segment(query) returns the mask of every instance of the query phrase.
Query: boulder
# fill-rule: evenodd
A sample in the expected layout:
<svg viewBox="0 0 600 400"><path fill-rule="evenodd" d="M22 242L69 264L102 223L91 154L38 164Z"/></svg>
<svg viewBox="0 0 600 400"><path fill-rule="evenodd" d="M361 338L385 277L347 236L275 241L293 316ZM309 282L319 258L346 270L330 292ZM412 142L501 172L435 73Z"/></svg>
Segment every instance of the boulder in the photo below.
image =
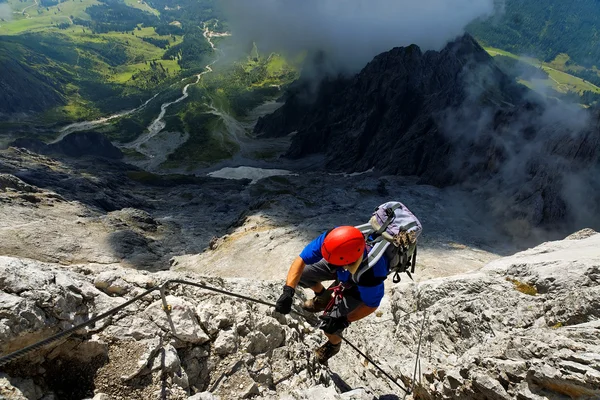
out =
<svg viewBox="0 0 600 400"><path fill-rule="evenodd" d="M178 297L172 296L166 296L167 302L172 308L168 313L163 310L163 305L161 299L153 303L144 311L147 317L165 331L172 331L175 337L185 342L195 344L201 344L210 340L209 336L203 330L197 319L194 306L189 302Z"/></svg>

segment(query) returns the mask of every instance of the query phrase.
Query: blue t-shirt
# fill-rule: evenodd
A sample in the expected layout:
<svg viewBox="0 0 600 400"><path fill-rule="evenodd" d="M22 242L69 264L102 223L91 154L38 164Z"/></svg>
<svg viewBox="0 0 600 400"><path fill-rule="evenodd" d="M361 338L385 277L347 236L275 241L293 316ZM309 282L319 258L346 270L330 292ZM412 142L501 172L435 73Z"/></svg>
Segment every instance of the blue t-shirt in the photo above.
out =
<svg viewBox="0 0 600 400"><path fill-rule="evenodd" d="M371 269L368 274L364 273L360 281L356 284L362 301L369 307L378 307L384 295L384 286L383 282L387 276L388 272L388 263L386 257L382 257ZM325 232L308 244L299 255L306 265L313 264L323 259L321 248L327 232ZM336 271L339 282L346 282L351 281L352 277L350 272L339 266ZM366 249L363 258L367 257Z"/></svg>

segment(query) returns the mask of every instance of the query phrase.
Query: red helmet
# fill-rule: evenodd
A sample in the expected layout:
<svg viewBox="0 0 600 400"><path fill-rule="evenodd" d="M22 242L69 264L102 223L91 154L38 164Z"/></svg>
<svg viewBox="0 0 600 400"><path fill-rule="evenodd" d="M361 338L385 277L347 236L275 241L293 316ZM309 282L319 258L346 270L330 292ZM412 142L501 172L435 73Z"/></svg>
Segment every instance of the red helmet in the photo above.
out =
<svg viewBox="0 0 600 400"><path fill-rule="evenodd" d="M365 246L365 240L363 235L360 230L352 226L341 226L334 229L330 232L326 236L321 247L321 252L324 259L329 263L333 265L342 266L348 265L354 263L363 257Z"/></svg>

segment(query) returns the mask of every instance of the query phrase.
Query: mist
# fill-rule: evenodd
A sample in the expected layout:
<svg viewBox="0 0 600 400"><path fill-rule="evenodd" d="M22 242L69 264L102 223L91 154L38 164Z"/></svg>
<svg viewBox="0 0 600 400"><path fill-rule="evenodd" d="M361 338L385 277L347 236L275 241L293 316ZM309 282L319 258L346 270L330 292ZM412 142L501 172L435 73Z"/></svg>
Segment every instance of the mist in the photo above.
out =
<svg viewBox="0 0 600 400"><path fill-rule="evenodd" d="M536 91L525 91L520 105L504 103L503 112L499 113L498 103L488 106L484 100L498 83L497 78L490 67L480 66L463 82L467 97L460 107L446 110L439 120L444 135L455 144L458 153L449 168L459 176L463 170L476 175L477 186L474 191L486 198L494 214L500 216L504 227L513 235L519 237L546 237L549 232L563 233L589 227L598 229L600 225L600 177L598 160L600 156L600 138L598 134L597 111L582 108L579 104L571 103L553 98L556 93L545 85L535 85ZM558 226L547 221L561 221ZM474 153L473 144L479 150Z"/></svg>
<svg viewBox="0 0 600 400"><path fill-rule="evenodd" d="M424 50L439 50L449 41L462 34L467 24L477 18L491 16L498 7L494 0L308 0L301 1L289 0L222 0L234 36L239 46L247 47L250 41L255 41L262 52L280 52L284 54L294 55L304 51L311 53L323 52L333 66L342 72L355 73L375 56L394 47L416 44Z"/></svg>
<svg viewBox="0 0 600 400"><path fill-rule="evenodd" d="M0 19L3 19L7 21L12 19L12 10L9 4L0 4Z"/></svg>

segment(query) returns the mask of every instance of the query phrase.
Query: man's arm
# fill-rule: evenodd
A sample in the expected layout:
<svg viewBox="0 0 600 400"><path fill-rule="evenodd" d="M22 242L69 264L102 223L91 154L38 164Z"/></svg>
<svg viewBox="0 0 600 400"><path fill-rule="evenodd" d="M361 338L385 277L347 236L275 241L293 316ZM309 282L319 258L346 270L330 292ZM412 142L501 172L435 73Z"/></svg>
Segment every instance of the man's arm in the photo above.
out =
<svg viewBox="0 0 600 400"><path fill-rule="evenodd" d="M362 304L361 304L347 315L347 318L348 322L354 322L363 318L369 315L374 312L378 308L376 307L370 307L364 304L364 303Z"/></svg>
<svg viewBox="0 0 600 400"><path fill-rule="evenodd" d="M348 321L351 322L359 320L373 313L379 306L384 294L384 284L382 282L374 286L363 286L359 283L358 287L363 303L361 304L351 312L347 316Z"/></svg>
<svg viewBox="0 0 600 400"><path fill-rule="evenodd" d="M302 273L305 267L305 263L302 258L298 256L293 262L289 269L286 281L286 285L291 287L296 288L301 278Z"/></svg>

